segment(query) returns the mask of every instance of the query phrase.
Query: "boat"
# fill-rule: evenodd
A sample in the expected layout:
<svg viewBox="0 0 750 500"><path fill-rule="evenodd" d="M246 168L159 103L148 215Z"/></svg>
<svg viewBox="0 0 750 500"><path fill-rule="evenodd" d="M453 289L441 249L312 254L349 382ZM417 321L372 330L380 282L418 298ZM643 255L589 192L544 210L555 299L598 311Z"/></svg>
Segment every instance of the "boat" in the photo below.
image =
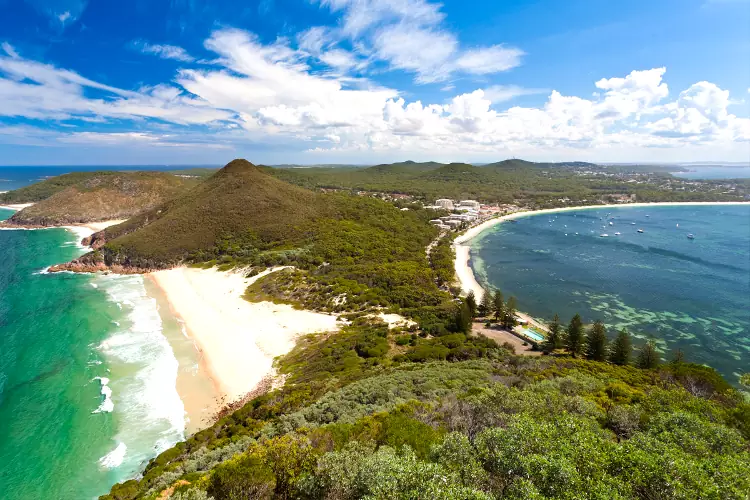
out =
<svg viewBox="0 0 750 500"><path fill-rule="evenodd" d="M677 223L676 225L677 229L679 227L679 223Z"/></svg>
<svg viewBox="0 0 750 500"><path fill-rule="evenodd" d="M645 231L642 229L638 229L637 231L638 233L642 233Z"/></svg>
<svg viewBox="0 0 750 500"><path fill-rule="evenodd" d="M689 234L688 233L687 238L691 240L695 238L693 234L691 234L693 233Z"/></svg>
<svg viewBox="0 0 750 500"><path fill-rule="evenodd" d="M614 236L618 236L622 233L618 232L613 233L616 235Z"/></svg>
<svg viewBox="0 0 750 500"><path fill-rule="evenodd" d="M635 225L636 223L635 222L631 222L631 225Z"/></svg>
<svg viewBox="0 0 750 500"><path fill-rule="evenodd" d="M608 237L609 235L605 233L603 233L599 235L601 236L599 237Z"/></svg>
<svg viewBox="0 0 750 500"><path fill-rule="evenodd" d="M609 225L612 226L613 226L613 222L609 222Z"/></svg>

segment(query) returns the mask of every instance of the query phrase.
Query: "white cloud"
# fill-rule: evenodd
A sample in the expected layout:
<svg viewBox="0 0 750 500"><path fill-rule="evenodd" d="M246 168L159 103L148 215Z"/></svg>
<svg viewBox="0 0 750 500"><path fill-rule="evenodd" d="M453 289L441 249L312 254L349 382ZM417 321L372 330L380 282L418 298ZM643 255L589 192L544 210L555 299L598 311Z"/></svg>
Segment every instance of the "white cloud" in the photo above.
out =
<svg viewBox="0 0 750 500"><path fill-rule="evenodd" d="M328 36L348 39L365 47L372 58L387 63L391 69L408 71L416 74L416 83L430 83L444 81L454 72L478 75L491 74L509 70L520 65L524 52L518 48L496 45L463 50L456 35L443 26L444 15L440 10L441 4L420 0L319 0L320 4L327 7L334 13L342 13L341 26L337 33L325 28Z"/></svg>
<svg viewBox="0 0 750 500"><path fill-rule="evenodd" d="M158 44L150 44L143 40L135 40L131 45L135 48L146 54L150 54L155 55L163 59L170 59L185 62L191 62L196 60L181 47L172 45Z"/></svg>
<svg viewBox="0 0 750 500"><path fill-rule="evenodd" d="M511 85L490 85L457 95L446 102L433 103L407 98L395 89L381 87L366 79L354 80L343 73L321 72L310 62L341 50L329 32L309 31L298 38L296 47L286 38L265 45L254 34L239 30L217 30L204 44L217 58L209 67L179 69L173 82L131 90L104 85L69 70L25 59L3 45L8 56L0 56L0 116L11 116L74 125L80 121L117 121L118 130L96 131L97 124L45 139L65 143L103 144L113 148L127 145L170 146L203 143L218 147L235 147L257 143L286 147L290 154L311 149L318 154L363 156L394 154L417 157L437 153L457 159L550 151L586 154L603 151L675 150L682 156L703 146L720 151L739 151L737 144L750 142L750 120L729 113L730 93L711 82L699 82L671 97L665 78L665 67L633 71L624 76L600 79L591 85L598 93L588 98L551 91L542 106L499 107L514 97L543 92ZM450 73L450 65L439 51L408 58L394 54L394 62L418 72L432 66L435 75ZM41 140L42 136L32 137L27 130L15 129L3 133L23 132L28 140Z"/></svg>
<svg viewBox="0 0 750 500"><path fill-rule="evenodd" d="M499 45L494 46L469 50L463 52L456 62L455 67L460 70L474 74L488 74L506 71L520 65L521 63L521 58L525 53L521 50L516 48Z"/></svg>
<svg viewBox="0 0 750 500"><path fill-rule="evenodd" d="M3 50L9 57L14 58L14 59L19 57L18 53L15 50L13 46L6 42L3 42L0 46Z"/></svg>

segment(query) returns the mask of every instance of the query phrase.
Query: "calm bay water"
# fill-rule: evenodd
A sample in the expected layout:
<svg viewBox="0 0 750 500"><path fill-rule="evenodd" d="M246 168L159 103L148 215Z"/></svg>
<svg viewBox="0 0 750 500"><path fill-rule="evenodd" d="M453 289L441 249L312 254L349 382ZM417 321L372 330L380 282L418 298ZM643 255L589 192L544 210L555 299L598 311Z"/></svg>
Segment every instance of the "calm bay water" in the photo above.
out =
<svg viewBox="0 0 750 500"><path fill-rule="evenodd" d="M501 289L506 296L516 295L520 309L547 321L557 312L565 323L578 311L587 323L600 319L609 327L610 337L618 329L625 327L640 338L654 338L667 359L676 348L683 349L689 360L713 366L735 384L740 373L750 371L750 252L750 206L696 206L624 207L583 210L525 217L495 226L472 241L472 266L479 282ZM692 241L686 237L689 233L696 235Z"/></svg>
<svg viewBox="0 0 750 500"><path fill-rule="evenodd" d="M74 258L84 251L75 242L81 238L64 229L43 230L0 230L0 465L0 496L5 500L41 498L70 499L93 498L108 491L112 484L137 474L147 460L184 437L185 414L176 389L177 361L162 331L162 322L155 301L146 294L142 276L101 276L43 273L47 266ZM0 220L9 217L13 212L0 209Z"/></svg>

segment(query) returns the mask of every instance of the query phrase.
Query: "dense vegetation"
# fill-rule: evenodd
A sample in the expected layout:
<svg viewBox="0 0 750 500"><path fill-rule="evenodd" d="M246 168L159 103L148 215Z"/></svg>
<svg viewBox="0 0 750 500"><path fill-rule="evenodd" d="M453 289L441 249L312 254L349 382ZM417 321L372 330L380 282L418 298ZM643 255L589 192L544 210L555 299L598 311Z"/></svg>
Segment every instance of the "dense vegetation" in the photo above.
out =
<svg viewBox="0 0 750 500"><path fill-rule="evenodd" d="M702 498L743 499L750 490L750 405L711 369L679 361L648 370L565 357L518 358L488 339L452 333L440 336L411 335L359 317L339 334L307 336L291 353L278 361L277 369L287 377L284 387L259 397L151 461L140 479L116 485L104 499L158 498L170 494L173 499L305 498L309 499L392 498L519 499ZM438 357L409 356L424 346L441 346L450 354Z"/></svg>
<svg viewBox="0 0 750 500"><path fill-rule="evenodd" d="M425 163L406 162L363 168L334 168L270 169L271 174L303 187L406 194L431 202L439 198L464 199L469 198L487 202L514 203L536 207L558 206L567 203L594 203L607 200L612 195L635 194L637 201L703 201L738 200L750 192L750 185L742 181L735 181L736 189L728 190L726 181L685 181L671 176L663 166L618 166L608 167L579 162L565 163L535 163L514 159L478 166L462 163L442 164L433 162ZM558 200L566 198L570 201L564 203Z"/></svg>
<svg viewBox="0 0 750 500"><path fill-rule="evenodd" d="M56 177L2 195L3 202L24 203L36 203L13 215L9 220L9 224L24 225L48 226L109 220L126 219L146 210L151 209L184 192L198 183L198 178L180 177L161 172L147 172L77 172Z"/></svg>
<svg viewBox="0 0 750 500"><path fill-rule="evenodd" d="M439 232L426 222L435 214L416 205L405 211L381 200L340 193L318 193L286 183L243 160L236 160L184 195L94 236L105 245L80 260L95 262L102 259L106 264L151 269L169 267L183 261L228 267L241 266L258 269L276 266L295 267L258 280L249 296L271 297L315 309L337 311L388 307L395 309L440 306L450 298L438 289L436 275L425 255L425 249Z"/></svg>

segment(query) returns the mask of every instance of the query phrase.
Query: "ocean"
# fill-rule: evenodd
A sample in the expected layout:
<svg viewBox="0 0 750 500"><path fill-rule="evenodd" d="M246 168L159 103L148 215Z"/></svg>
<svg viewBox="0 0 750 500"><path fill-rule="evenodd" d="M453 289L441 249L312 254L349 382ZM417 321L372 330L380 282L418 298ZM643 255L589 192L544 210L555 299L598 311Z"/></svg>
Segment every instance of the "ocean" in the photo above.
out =
<svg viewBox="0 0 750 500"><path fill-rule="evenodd" d="M750 166L740 166L736 165L730 166L724 166L719 165L715 166L687 166L688 172L674 172L673 175L683 178L693 180L699 179L704 180L733 179L743 179L750 178Z"/></svg>
<svg viewBox="0 0 750 500"><path fill-rule="evenodd" d="M750 370L750 243L750 206L670 206L601 208L530 216L494 226L471 241L471 264L479 283L501 289L507 299L511 294L517 297L519 309L541 319L549 320L557 313L566 324L575 313L580 313L586 323L601 319L607 326L611 338L620 328L626 328L637 337L636 344L653 337L667 361L681 348L688 360L714 367L732 383L737 384L739 375ZM691 232L695 239L686 238Z"/></svg>
<svg viewBox="0 0 750 500"><path fill-rule="evenodd" d="M141 276L98 276L67 273L46 274L45 267L75 258L85 251L77 244L81 237L66 229L0 231L0 424L0 496L5 500L40 498L71 499L93 498L107 492L113 483L135 476L150 458L184 438L185 418L184 406L175 388L179 364L165 334L181 336L178 323L159 307ZM9 217L13 212L0 209L0 220Z"/></svg>

